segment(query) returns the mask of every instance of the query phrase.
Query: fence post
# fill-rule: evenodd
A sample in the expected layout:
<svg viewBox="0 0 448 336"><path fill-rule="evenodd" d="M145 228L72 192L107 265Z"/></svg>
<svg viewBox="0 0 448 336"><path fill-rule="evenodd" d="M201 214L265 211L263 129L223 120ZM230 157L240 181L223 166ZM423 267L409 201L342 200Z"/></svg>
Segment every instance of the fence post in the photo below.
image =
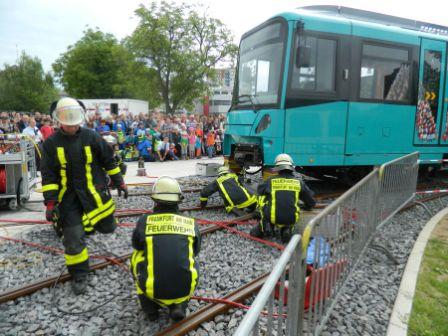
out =
<svg viewBox="0 0 448 336"><path fill-rule="evenodd" d="M303 284L304 276L303 267L304 263L304 259L302 256L302 244L297 245L291 260L289 270L288 296L287 327L287 335L296 336L302 335L303 326L304 288Z"/></svg>

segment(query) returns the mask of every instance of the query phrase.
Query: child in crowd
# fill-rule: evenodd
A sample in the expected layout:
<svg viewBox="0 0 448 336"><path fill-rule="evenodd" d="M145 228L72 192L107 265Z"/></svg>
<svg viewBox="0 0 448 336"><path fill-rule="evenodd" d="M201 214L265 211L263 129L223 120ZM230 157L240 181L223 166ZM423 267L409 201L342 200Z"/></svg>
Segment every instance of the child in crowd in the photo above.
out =
<svg viewBox="0 0 448 336"><path fill-rule="evenodd" d="M209 158L211 158L214 156L215 138L215 133L213 130L209 130L211 131L207 132L206 141L207 153Z"/></svg>
<svg viewBox="0 0 448 336"><path fill-rule="evenodd" d="M221 138L219 134L216 134L215 140L216 154L219 155L221 154L222 147L222 143Z"/></svg>
<svg viewBox="0 0 448 336"><path fill-rule="evenodd" d="M189 131L190 132L188 137L189 145L189 157L190 159L194 159L195 157L195 153L196 137L194 128L190 128Z"/></svg>
<svg viewBox="0 0 448 336"><path fill-rule="evenodd" d="M188 142L188 134L186 130L186 126L184 125L182 125L181 136L181 156L182 160L185 160L187 158Z"/></svg>
<svg viewBox="0 0 448 336"><path fill-rule="evenodd" d="M169 155L172 161L173 160L178 160L178 156L176 155L177 153L175 146L175 145L176 144L172 143L171 142L169 151Z"/></svg>
<svg viewBox="0 0 448 336"><path fill-rule="evenodd" d="M195 145L196 157L198 159L200 159L202 155L202 141L201 137L197 136L196 137L196 141Z"/></svg>

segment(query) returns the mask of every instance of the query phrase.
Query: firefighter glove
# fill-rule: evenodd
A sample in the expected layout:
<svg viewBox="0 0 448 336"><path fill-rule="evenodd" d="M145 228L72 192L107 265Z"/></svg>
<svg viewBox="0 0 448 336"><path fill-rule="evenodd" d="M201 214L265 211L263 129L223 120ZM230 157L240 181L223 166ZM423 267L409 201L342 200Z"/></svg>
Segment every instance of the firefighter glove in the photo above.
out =
<svg viewBox="0 0 448 336"><path fill-rule="evenodd" d="M119 198L120 197L124 197L122 198L127 199L128 197L128 192L127 185L125 183L121 183L117 188ZM122 195L123 192L123 196Z"/></svg>
<svg viewBox="0 0 448 336"><path fill-rule="evenodd" d="M57 203L54 201L49 201L46 205L46 217L47 221L51 221L51 222L55 223L59 220L60 216L59 208Z"/></svg>

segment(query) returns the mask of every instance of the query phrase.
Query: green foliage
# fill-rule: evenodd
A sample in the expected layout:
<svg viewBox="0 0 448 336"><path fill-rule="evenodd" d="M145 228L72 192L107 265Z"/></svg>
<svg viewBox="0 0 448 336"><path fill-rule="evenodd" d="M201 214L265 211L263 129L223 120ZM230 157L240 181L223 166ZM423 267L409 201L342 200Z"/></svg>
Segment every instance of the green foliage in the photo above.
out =
<svg viewBox="0 0 448 336"><path fill-rule="evenodd" d="M138 27L127 41L130 49L138 59L144 61L147 66L154 71L157 79L157 86L165 105L166 112L170 113L181 107L191 106L194 99L203 96L207 90L207 80L213 79L215 75L214 67L220 63L227 61L236 55L237 48L232 42L233 38L231 33L221 21L200 13L194 8L185 4L178 5L164 1L159 5L155 2L151 3L148 8L141 6L135 11L140 20Z"/></svg>
<svg viewBox="0 0 448 336"><path fill-rule="evenodd" d="M416 292L414 298L413 307L409 323L409 327L408 334L412 336L429 336L448 335L448 242L442 238L434 238L429 241L427 246L419 275Z"/></svg>
<svg viewBox="0 0 448 336"><path fill-rule="evenodd" d="M53 65L55 73L69 95L79 98L131 98L148 100L151 105L157 105L160 101L157 91L153 90L154 75L140 62L135 61L133 56L124 45L120 44L113 35L104 33L98 30L87 29L82 38L61 55Z"/></svg>
<svg viewBox="0 0 448 336"><path fill-rule="evenodd" d="M11 65L5 64L4 69L0 71L0 110L19 111L35 111L48 112L48 108L51 102L57 99L57 91L54 86L52 76L48 73L44 73L41 61L37 58L32 58L23 51L16 65Z"/></svg>

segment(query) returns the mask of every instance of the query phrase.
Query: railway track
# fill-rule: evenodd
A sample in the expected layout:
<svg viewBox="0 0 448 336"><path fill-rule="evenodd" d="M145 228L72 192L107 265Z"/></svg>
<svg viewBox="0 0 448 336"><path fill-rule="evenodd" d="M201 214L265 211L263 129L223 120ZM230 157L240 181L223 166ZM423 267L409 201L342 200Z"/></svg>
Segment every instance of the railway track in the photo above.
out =
<svg viewBox="0 0 448 336"><path fill-rule="evenodd" d="M50 287L56 283L62 283L71 279L71 277L68 273L64 273L60 276L54 276L29 284L8 290L4 292L0 293L0 304L10 300L14 300L26 295L29 295L41 289ZM124 263L131 257L131 253L119 256L102 262L91 265L91 270L98 270L114 264L116 262ZM222 230L224 228L219 225L212 225L200 229L201 235L205 235L210 234L218 230ZM228 221L228 225L232 225L232 222L243 222L253 218L253 214L248 214Z"/></svg>
<svg viewBox="0 0 448 336"><path fill-rule="evenodd" d="M156 334L159 335L183 335L193 330L197 329L199 325L214 318L215 316L226 313L232 307L223 303L211 303L190 314L187 318L180 322L172 325ZM66 273L59 277L52 277L0 293L0 303L4 303L33 293L41 289L51 287L56 281L63 282L70 280L70 275ZM255 293L260 289L267 275L263 275L232 292L224 297L228 300L236 302L241 302ZM140 208L132 211L126 210L118 211L117 217L127 217L140 215L149 211ZM102 269L115 263L109 259L91 266L92 270ZM420 198L417 202L423 203L448 195L448 193L443 193ZM205 235L223 228L218 225L211 225L200 230ZM244 221L253 217L249 214L228 221L229 223L234 222ZM125 262L130 257L130 253L115 258L121 262ZM185 208L182 211L190 211L201 210L197 207ZM219 205L206 207L211 210L222 208L224 206ZM416 201L401 210L407 210L416 205ZM334 197L337 193L331 195L327 195L328 199Z"/></svg>

